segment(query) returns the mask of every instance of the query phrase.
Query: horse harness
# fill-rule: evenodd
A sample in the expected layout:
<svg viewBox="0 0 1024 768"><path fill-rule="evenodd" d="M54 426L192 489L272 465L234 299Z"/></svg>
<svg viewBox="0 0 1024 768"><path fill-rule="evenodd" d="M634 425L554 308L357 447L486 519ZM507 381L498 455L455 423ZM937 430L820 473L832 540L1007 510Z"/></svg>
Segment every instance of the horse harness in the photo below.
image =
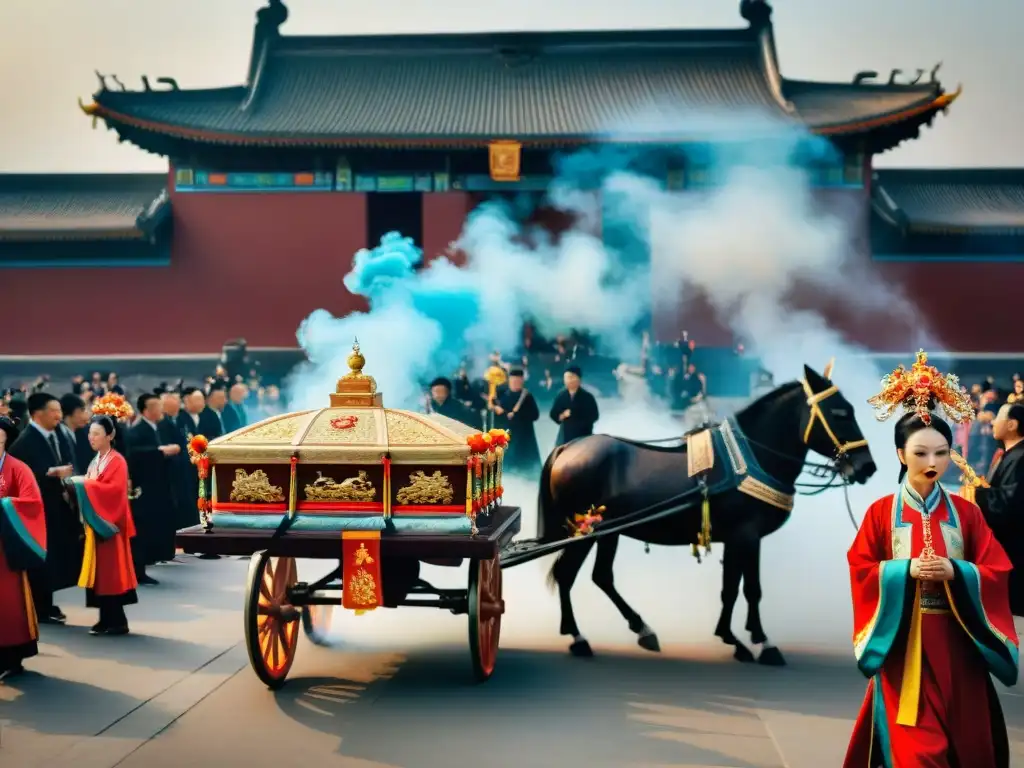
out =
<svg viewBox="0 0 1024 768"><path fill-rule="evenodd" d="M792 511L797 490L795 485L780 482L763 469L753 453L752 446L757 444L745 435L734 417L729 417L719 425L687 436L688 476L696 478L702 497L701 529L693 546L693 555L699 559L700 547L710 554L711 545L710 496L730 490L735 490L786 512ZM820 425L835 447L837 458L869 444L864 439L845 442L840 441L821 408L821 403L840 391L835 384L816 394L804 378L801 382L810 412L808 423L801 438L808 447L816 422ZM714 472L716 454L728 457L728 467L723 467L720 473ZM780 455L795 460L794 456Z"/></svg>

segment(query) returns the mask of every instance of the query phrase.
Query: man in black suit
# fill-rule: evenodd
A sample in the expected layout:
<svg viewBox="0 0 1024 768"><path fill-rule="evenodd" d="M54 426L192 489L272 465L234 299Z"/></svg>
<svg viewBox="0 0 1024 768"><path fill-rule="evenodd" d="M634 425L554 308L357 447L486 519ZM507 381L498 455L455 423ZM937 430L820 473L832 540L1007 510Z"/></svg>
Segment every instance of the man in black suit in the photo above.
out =
<svg viewBox="0 0 1024 768"><path fill-rule="evenodd" d="M556 446L565 444L576 438L593 434L593 428L599 417L599 412L596 400L591 393L582 387L581 382L582 372L578 366L569 366L563 374L564 389L556 396L549 414L551 419L559 425Z"/></svg>
<svg viewBox="0 0 1024 768"><path fill-rule="evenodd" d="M70 393L63 396L60 400L63 417L59 431L72 448L72 455L75 474L80 475L85 474L94 454L88 442L88 430L90 415L82 398L76 394Z"/></svg>
<svg viewBox="0 0 1024 768"><path fill-rule="evenodd" d="M179 425L179 417L181 413L181 396L175 391L164 391L160 397L164 416L158 424L162 442L166 444L177 444L181 451L176 455L171 457L170 472L176 511L176 528L179 529L199 524L197 504L198 492L195 475L187 451L187 440L185 432Z"/></svg>
<svg viewBox="0 0 1024 768"><path fill-rule="evenodd" d="M222 412L225 429L225 434L236 431L247 425L248 421L245 403L250 391L246 384L239 382L232 385L229 391L229 401Z"/></svg>
<svg viewBox="0 0 1024 768"><path fill-rule="evenodd" d="M479 414L460 401L451 396L452 388L452 382L445 377L437 377L430 384L430 393L426 403L427 413L435 413L452 419L478 430L482 428L482 421Z"/></svg>
<svg viewBox="0 0 1024 768"><path fill-rule="evenodd" d="M1003 404L991 425L993 437L1003 445L997 451L986 478L990 487L976 489L976 501L997 539L1002 545L1014 566L1010 579L1010 602L1013 615L1024 616L1024 403Z"/></svg>
<svg viewBox="0 0 1024 768"><path fill-rule="evenodd" d="M224 411L227 401L227 385L219 380L212 383L206 399L206 406L199 416L198 428L199 432L210 440L220 437L227 433Z"/></svg>
<svg viewBox="0 0 1024 768"><path fill-rule="evenodd" d="M64 624L67 617L53 601L53 592L77 585L83 557L83 529L78 515L69 505L62 480L74 474L73 448L60 434L62 412L59 400L51 394L38 392L29 396L27 403L30 421L7 451L30 467L39 485L44 506L47 534L47 554L45 568L29 572L29 578L38 619L41 623Z"/></svg>
<svg viewBox="0 0 1024 768"><path fill-rule="evenodd" d="M182 393L182 408L176 418L177 425L185 436L187 442L194 434L201 434L199 427L200 415L205 408L205 395L198 387L186 387Z"/></svg>
<svg viewBox="0 0 1024 768"><path fill-rule="evenodd" d="M141 561L136 560L137 577L141 584L157 584L156 580L146 574L144 566L172 560L175 554L174 537L177 525L170 471L170 461L182 451L177 442L165 443L158 426L163 416L160 399L152 393L145 393L137 399L138 422L128 431L129 463L133 487L141 489L141 494L132 504L139 543L136 548Z"/></svg>

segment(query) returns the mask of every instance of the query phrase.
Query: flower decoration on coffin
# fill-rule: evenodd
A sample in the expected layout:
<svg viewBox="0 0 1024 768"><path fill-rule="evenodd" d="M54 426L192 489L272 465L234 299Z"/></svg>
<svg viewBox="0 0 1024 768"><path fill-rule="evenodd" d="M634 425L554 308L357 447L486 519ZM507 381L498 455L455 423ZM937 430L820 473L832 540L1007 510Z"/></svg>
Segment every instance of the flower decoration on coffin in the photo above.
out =
<svg viewBox="0 0 1024 768"><path fill-rule="evenodd" d="M206 453L209 443L208 439L203 435L194 435L189 442L188 447L190 455L202 455Z"/></svg>
<svg viewBox="0 0 1024 768"><path fill-rule="evenodd" d="M330 421L330 424L333 429L340 430L345 430L352 429L358 422L358 417L354 415L344 415L335 418Z"/></svg>
<svg viewBox="0 0 1024 768"><path fill-rule="evenodd" d="M468 470L470 474L470 484L472 488L477 488L472 479L478 480L478 491L472 493L471 507L473 514L496 502L503 496L501 460L504 450L509 441L509 435L507 431L495 429L488 432L480 432L467 436L466 440L471 452L468 462Z"/></svg>
<svg viewBox="0 0 1024 768"><path fill-rule="evenodd" d="M867 401L876 409L876 418L880 421L888 420L900 407L907 412L915 412L926 425L931 423L931 407L933 403L941 407L950 420L956 423L963 423L973 420L975 416L974 408L956 376L952 374L943 375L934 366L928 365L926 353L920 349L909 372L902 364L882 379L882 390Z"/></svg>
<svg viewBox="0 0 1024 768"><path fill-rule="evenodd" d="M115 393L108 393L98 398L93 402L91 410L92 414L96 416L107 416L116 421L126 421L132 419L135 415L134 410L122 395Z"/></svg>
<svg viewBox="0 0 1024 768"><path fill-rule="evenodd" d="M187 445L187 449L190 461L196 467L199 480L197 506L204 529L208 531L212 529L210 514L212 510L212 502L211 495L207 491L207 479L210 473L210 463L207 451L209 444L208 438L201 434L197 434L191 437Z"/></svg>

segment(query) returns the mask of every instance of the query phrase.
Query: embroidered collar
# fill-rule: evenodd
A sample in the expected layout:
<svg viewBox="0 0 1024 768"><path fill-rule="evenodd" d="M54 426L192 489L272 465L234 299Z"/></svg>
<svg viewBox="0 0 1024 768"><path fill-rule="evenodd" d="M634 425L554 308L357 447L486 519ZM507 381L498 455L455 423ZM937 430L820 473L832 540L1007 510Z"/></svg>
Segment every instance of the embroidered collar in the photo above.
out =
<svg viewBox="0 0 1024 768"><path fill-rule="evenodd" d="M940 483L936 482L932 490L926 499L922 499L921 495L912 487L908 481L904 480L901 487L901 493L905 505L919 513L934 514L943 498L944 491Z"/></svg>

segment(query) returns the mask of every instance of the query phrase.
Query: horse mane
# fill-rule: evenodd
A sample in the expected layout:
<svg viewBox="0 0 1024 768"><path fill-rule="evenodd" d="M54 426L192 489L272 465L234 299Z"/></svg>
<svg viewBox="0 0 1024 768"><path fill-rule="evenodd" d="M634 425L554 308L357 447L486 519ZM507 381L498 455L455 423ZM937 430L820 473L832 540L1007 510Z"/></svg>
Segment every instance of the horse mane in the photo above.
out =
<svg viewBox="0 0 1024 768"><path fill-rule="evenodd" d="M739 416L773 403L778 400L790 394L797 389L802 389L802 384L797 381L789 381L767 392L737 411L736 416Z"/></svg>
<svg viewBox="0 0 1024 768"><path fill-rule="evenodd" d="M702 423L686 431L677 437L669 438L654 443L617 436L607 435L617 441L648 450L667 453L678 452L685 452L687 448L687 438L692 435L718 427L722 422L711 420ZM771 405L791 394L796 390L803 388L799 381L792 381L783 384L762 395L735 413L737 417L751 411ZM679 445L663 445L659 443L678 439Z"/></svg>

